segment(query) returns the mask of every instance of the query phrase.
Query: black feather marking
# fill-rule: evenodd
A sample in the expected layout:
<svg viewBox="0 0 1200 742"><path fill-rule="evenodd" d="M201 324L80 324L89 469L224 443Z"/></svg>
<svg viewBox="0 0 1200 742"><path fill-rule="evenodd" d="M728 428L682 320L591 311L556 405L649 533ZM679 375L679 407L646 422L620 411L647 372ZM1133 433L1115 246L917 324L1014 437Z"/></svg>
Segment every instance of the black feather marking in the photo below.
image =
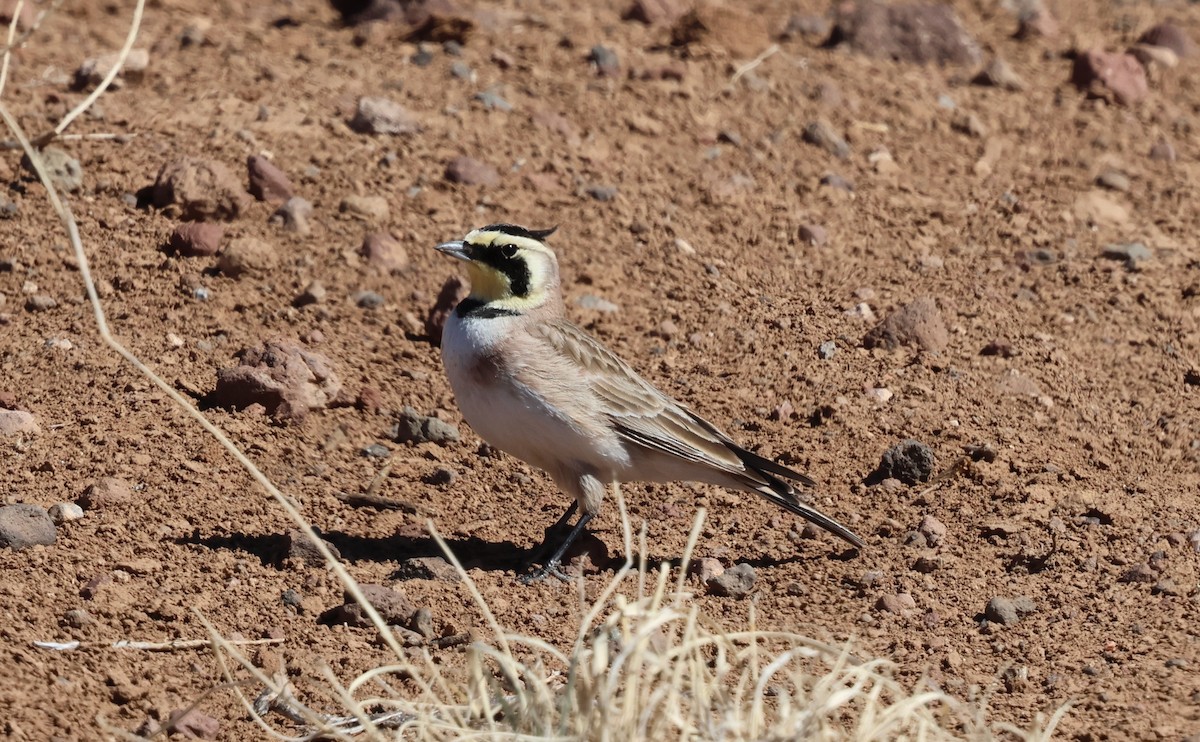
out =
<svg viewBox="0 0 1200 742"><path fill-rule="evenodd" d="M497 232L513 236L540 241L543 241L555 233L559 229L557 225L548 229L538 230L533 230L516 225L504 223L496 223L484 227L479 231L490 232Z"/></svg>
<svg viewBox="0 0 1200 742"><path fill-rule="evenodd" d="M486 319L511 316L515 316L519 313L510 309L495 306L482 300L467 297L457 306L455 312L460 318L468 318Z"/></svg>

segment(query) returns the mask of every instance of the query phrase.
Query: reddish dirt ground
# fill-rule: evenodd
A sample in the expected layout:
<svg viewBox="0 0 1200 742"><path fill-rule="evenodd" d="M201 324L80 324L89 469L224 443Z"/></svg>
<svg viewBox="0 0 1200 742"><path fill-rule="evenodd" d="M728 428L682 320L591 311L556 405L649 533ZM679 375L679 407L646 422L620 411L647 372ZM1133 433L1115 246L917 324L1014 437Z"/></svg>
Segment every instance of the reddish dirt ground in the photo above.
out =
<svg viewBox="0 0 1200 742"><path fill-rule="evenodd" d="M647 520L651 558L678 559L697 505L710 513L695 556L754 564L758 624L840 642L895 662L906 683L922 677L962 699L987 694L993 718L1023 725L1069 701L1063 738L1176 740L1200 733L1197 581L1200 576L1200 254L1196 250L1200 95L1195 57L1151 72L1148 97L1128 107L1072 87L1070 49L1125 49L1148 27L1172 17L1185 32L1200 29L1200 6L1185 3L1053 5L1058 35L1016 39L1017 13L993 3L956 3L963 24L986 51L978 64L939 67L872 59L800 32L741 75L794 15L828 18L824 3L797 1L739 10L713 34L679 48L664 27L622 20L625 3L479 2L460 56L399 38L398 26L352 29L320 1L219 4L166 0L148 8L138 41L150 54L143 77L105 95L69 132L135 135L126 141L70 140L60 145L82 163L83 187L70 197L115 334L178 389L203 396L241 350L281 337L328 358L349 399L376 394L380 405L332 406L285 425L255 408L207 412L301 507L362 582L392 585L431 611L438 632L484 625L462 583L397 577L404 559L438 553L422 524L430 516L466 564L503 625L563 644L572 638L580 612L575 587L552 581L524 588L513 575L567 502L545 476L506 456L487 457L459 415L423 321L454 265L428 248L494 220L560 228L556 236L570 314L655 382L761 453L805 470L820 482L813 502L863 535L868 546L849 556L830 537L802 538L794 518L753 497L688 485L625 487L635 525ZM204 638L198 611L226 635L283 637L282 645L251 654L270 669L284 658L304 682L321 659L345 680L387 658L370 630L318 623L343 592L327 569L287 556L288 519L224 451L100 341L64 232L12 149L0 161L11 213L0 225L0 388L7 406L32 412L41 432L0 437L2 504L72 502L102 476L125 481L129 497L101 502L59 529L54 545L0 551L0 718L10 739L95 739L98 716L129 731L197 701L227 741L260 735L229 694L208 651L143 652L102 648L105 642ZM275 248L275 262L235 279L215 269L218 257L180 257L164 248L179 216L134 201L166 162L184 155L224 162L244 187L246 156L268 154L314 208L307 236L269 222L274 206L253 199L225 228L224 245L251 236ZM69 82L82 60L120 47L130 3L66 3L16 56L3 100L28 130L40 133L83 97ZM864 348L863 338L877 322L918 297L931 297L946 328L943 347ZM934 484L868 483L885 450L907 438L929 445L937 458ZM408 135L360 134L346 125L360 96L390 97L411 111L421 130ZM387 432L405 405L459 427L458 443L395 443ZM387 230L403 245L408 266L389 273L359 256L365 234ZM378 494L417 505L422 514L349 507L336 494L364 491L387 465ZM745 625L749 604L696 589L702 610L730 628ZM1024 79L1024 91L972 84L971 78L997 53ZM450 183L446 163L463 154L496 168L492 184ZM804 140L805 127L822 118L848 140L846 159ZM1018 623L1003 626L983 615L992 597L1030 598ZM384 197L391 210L371 223L340 207L349 195ZM613 555L622 547L615 506L592 529ZM1134 265L1104 256L1109 245L1141 242L1151 255ZM587 55L599 43L617 54L618 72L603 76ZM33 641L75 639L92 645L71 653L34 648ZM199 43L180 43L197 16L211 22ZM293 306L312 280L326 289L319 302ZM930 540L917 529L928 515L945 527ZM32 294L52 296L55 307L26 309ZM852 182L853 190L821 184L828 173ZM483 90L499 95L511 110L475 98ZM380 306L359 307L363 290L381 295ZM463 655L452 647L440 659L451 670ZM591 594L612 573L587 575Z"/></svg>

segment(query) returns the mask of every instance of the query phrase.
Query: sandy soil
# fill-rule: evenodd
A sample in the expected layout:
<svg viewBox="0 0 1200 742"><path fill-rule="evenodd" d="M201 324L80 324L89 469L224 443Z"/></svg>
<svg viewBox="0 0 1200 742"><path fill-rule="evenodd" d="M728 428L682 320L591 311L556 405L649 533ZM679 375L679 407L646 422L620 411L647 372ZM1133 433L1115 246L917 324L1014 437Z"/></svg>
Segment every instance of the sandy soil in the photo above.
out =
<svg viewBox="0 0 1200 742"><path fill-rule="evenodd" d="M556 237L571 315L650 378L763 454L805 470L821 483L813 502L866 537L867 548L852 554L763 502L702 485L627 486L634 522L647 521L651 558L678 559L697 505L710 511L696 555L755 565L758 623L844 642L963 698L987 694L994 718L1024 724L1070 700L1075 706L1059 730L1066 739L1180 739L1200 732L1200 651L1197 639L1200 418L1200 254L1196 249L1200 97L1194 57L1150 72L1147 99L1126 107L1071 86L1071 48L1126 49L1146 28L1173 16L1184 31L1200 27L1200 6L1184 3L1054 5L1058 35L1016 39L1017 13L996 3L955 3L966 28L985 51L977 64L915 65L824 47L826 5L800 1L743 10L689 46L671 46L671 28L622 19L625 3L510 2L462 12L474 27L460 50L402 40L401 26L349 27L322 2L222 3L167 0L150 6L138 40L150 56L143 76L106 95L69 131L135 136L61 143L83 166L83 187L70 197L115 334L181 391L203 398L239 352L278 337L326 357L343 390L327 407L284 422L256 407L207 411L290 496L342 555L357 580L396 587L444 633L483 625L461 583L404 577L406 559L437 554L423 518L445 533L505 626L567 642L580 614L572 585L518 586L513 575L567 502L544 475L502 455L480 456L480 441L461 420L423 322L454 265L428 248L490 221L561 227ZM221 679L210 653L113 651L104 642L204 638L197 611L227 635L284 640L252 654L270 669L282 659L303 679L321 659L346 679L386 658L371 630L323 624L318 617L343 599L329 571L288 553L290 522L221 449L101 343L62 229L11 149L0 161L9 213L0 224L0 406L32 412L41 432L0 437L3 504L75 502L95 480L120 479L48 545L0 552L0 718L10 739L94 739L97 716L131 731L197 701L224 741L258 736L227 690L200 698ZM250 198L224 229L223 247L254 237L274 253L236 279L217 269L220 257L184 257L166 248L180 211L145 204L161 166L184 155L224 163L244 189L247 156L266 154L313 207L308 235L269 221L276 206ZM3 100L30 131L41 132L83 97L70 80L82 60L120 47L131 4L67 3L16 56ZM863 338L882 319L921 296L931 298L945 333L923 347L865 348ZM871 482L884 451L912 438L936 454L935 483ZM387 97L407 108L421 130L399 135L357 133L348 125L360 96ZM458 442L395 443L387 434L405 405L458 427ZM366 490L387 465L377 493L413 504L419 513L350 507L336 495ZM359 254L365 236L390 230L407 257L389 271ZM745 625L749 601L709 596L697 585L702 610L731 627ZM449 182L446 164L463 154L495 169L490 185ZM970 82L995 53L1024 81L1017 91ZM806 127L821 118L848 141L845 159L805 140ZM818 32L793 34L756 67L738 68L770 47L793 14ZM622 547L615 507L593 529L612 556ZM985 611L997 596L1027 608L1008 626ZM389 212L359 217L347 196L383 197ZM1105 254L1125 243L1144 243L1150 256L1133 264ZM607 76L588 56L595 44L615 52L620 68ZM73 638L88 648L55 654L31 643ZM460 648L441 652L447 669L461 662ZM26 308L32 295L54 298L50 308ZM317 302L295 306L313 280ZM593 593L613 568L586 577Z"/></svg>

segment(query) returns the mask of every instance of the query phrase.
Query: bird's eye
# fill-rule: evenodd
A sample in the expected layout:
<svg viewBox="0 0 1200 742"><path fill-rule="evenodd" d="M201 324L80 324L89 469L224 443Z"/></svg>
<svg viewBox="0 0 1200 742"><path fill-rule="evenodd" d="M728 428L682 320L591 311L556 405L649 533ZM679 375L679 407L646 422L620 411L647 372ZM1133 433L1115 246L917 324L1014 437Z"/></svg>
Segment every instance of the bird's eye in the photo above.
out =
<svg viewBox="0 0 1200 742"><path fill-rule="evenodd" d="M515 257L517 253L518 249L515 245L505 245L500 248L500 251L503 257L510 259Z"/></svg>

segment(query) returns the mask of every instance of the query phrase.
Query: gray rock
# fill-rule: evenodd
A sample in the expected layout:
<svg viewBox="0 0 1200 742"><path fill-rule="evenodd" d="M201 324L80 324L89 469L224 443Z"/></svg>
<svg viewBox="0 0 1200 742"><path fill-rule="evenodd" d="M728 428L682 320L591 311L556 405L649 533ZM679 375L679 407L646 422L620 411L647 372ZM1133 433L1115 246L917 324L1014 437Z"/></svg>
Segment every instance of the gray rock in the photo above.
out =
<svg viewBox="0 0 1200 742"><path fill-rule="evenodd" d="M47 147L39 153L42 164L55 188L62 192L73 193L78 192L83 186L83 172L79 161L57 147ZM27 155L22 158L21 163L22 168L32 173L35 171Z"/></svg>
<svg viewBox="0 0 1200 742"><path fill-rule="evenodd" d="M586 190L587 195L598 201L605 202L611 201L615 199L618 193L618 189L613 186L608 186L594 185L588 187Z"/></svg>
<svg viewBox="0 0 1200 742"><path fill-rule="evenodd" d="M426 639L432 639L436 637L432 613L429 608L423 607L416 610L411 617L409 627Z"/></svg>
<svg viewBox="0 0 1200 742"><path fill-rule="evenodd" d="M384 586L376 584L360 584L360 590L388 625L408 626L415 611L415 607L404 595ZM348 594L344 596L345 604L329 611L322 617L324 623L344 623L357 627L364 628L372 626L370 619L360 605Z"/></svg>
<svg viewBox="0 0 1200 742"><path fill-rule="evenodd" d="M352 297L357 307L365 309L377 309L385 304L386 301L384 297L378 293L373 291L358 291Z"/></svg>
<svg viewBox="0 0 1200 742"><path fill-rule="evenodd" d="M303 197L293 196L280 205L272 216L272 222L280 224L285 231L295 233L302 236L310 235L311 229L310 220L313 213L313 205Z"/></svg>
<svg viewBox="0 0 1200 742"><path fill-rule="evenodd" d="M64 615L64 619L67 625L73 628L82 628L95 622L94 618L85 609L73 609L68 611Z"/></svg>
<svg viewBox="0 0 1200 742"><path fill-rule="evenodd" d="M756 572L750 564L740 563L726 570L722 573L708 581L706 585L710 594L720 597L728 597L739 599L746 597L753 589L756 579Z"/></svg>
<svg viewBox="0 0 1200 742"><path fill-rule="evenodd" d="M450 71L453 76L460 79L470 81L474 79L475 73L468 64L460 60L456 60L451 64Z"/></svg>
<svg viewBox="0 0 1200 742"><path fill-rule="evenodd" d="M872 478L882 479L893 478L911 486L921 482L928 482L933 472L935 458L932 450L926 445L915 440L909 439L898 444L887 450L883 455L879 466Z"/></svg>
<svg viewBox="0 0 1200 742"><path fill-rule="evenodd" d="M390 434L392 438L398 442L432 442L442 444L459 441L460 437L458 430L453 426L439 419L418 414L412 407L407 406L401 411L400 417Z"/></svg>
<svg viewBox="0 0 1200 742"><path fill-rule="evenodd" d="M837 6L836 23L829 44L847 44L857 52L869 56L919 64L934 62L941 64L978 65L983 57L980 46L969 34L949 4L919 3L887 4L878 0L864 0L856 3L845 3Z"/></svg>
<svg viewBox="0 0 1200 742"><path fill-rule="evenodd" d="M807 124L802 135L804 141L824 149L839 158L844 159L848 158L850 154L850 146L843 137L833 126L830 122L824 119L819 119Z"/></svg>
<svg viewBox="0 0 1200 742"><path fill-rule="evenodd" d="M1036 612L1036 606L1032 599L1026 596L1020 596L1012 599L1000 596L996 596L989 601L984 612L985 618L992 622L1010 626L1017 624L1022 615Z"/></svg>
<svg viewBox="0 0 1200 742"><path fill-rule="evenodd" d="M595 45L590 51L588 57L588 61L594 65L598 75L612 77L618 75L620 71L620 63L619 58L615 51L602 45Z"/></svg>
<svg viewBox="0 0 1200 742"><path fill-rule="evenodd" d="M369 458L385 458L390 455L390 450L385 446L378 443L377 443L366 446L363 450L364 455Z"/></svg>
<svg viewBox="0 0 1200 742"><path fill-rule="evenodd" d="M57 301L52 297L46 294L35 294L26 298L25 307L26 311L37 312L46 311L57 306Z"/></svg>
<svg viewBox="0 0 1200 742"><path fill-rule="evenodd" d="M37 545L53 545L56 540L56 529L54 524L46 510L36 505L28 504L15 504L0 507L0 548L22 549Z"/></svg>
<svg viewBox="0 0 1200 742"><path fill-rule="evenodd" d="M498 110L504 112L510 112L514 110L514 106L508 101L495 89L490 88L475 94L474 99L482 104L487 110Z"/></svg>
<svg viewBox="0 0 1200 742"><path fill-rule="evenodd" d="M818 348L818 357L823 360L830 360L835 356L837 349L836 341L829 340L822 343Z"/></svg>
<svg viewBox="0 0 1200 742"><path fill-rule="evenodd" d="M429 580L438 580L452 583L461 581L461 576L455 567L442 557L434 556L427 557L416 557L403 560L393 575L393 579L404 580L420 579Z"/></svg>
<svg viewBox="0 0 1200 742"><path fill-rule="evenodd" d="M303 531L297 529L288 532L286 536L287 550L287 557L311 566L320 566L326 563L325 558ZM340 558L340 553L332 544L322 539L325 546L331 551L335 558Z"/></svg>

